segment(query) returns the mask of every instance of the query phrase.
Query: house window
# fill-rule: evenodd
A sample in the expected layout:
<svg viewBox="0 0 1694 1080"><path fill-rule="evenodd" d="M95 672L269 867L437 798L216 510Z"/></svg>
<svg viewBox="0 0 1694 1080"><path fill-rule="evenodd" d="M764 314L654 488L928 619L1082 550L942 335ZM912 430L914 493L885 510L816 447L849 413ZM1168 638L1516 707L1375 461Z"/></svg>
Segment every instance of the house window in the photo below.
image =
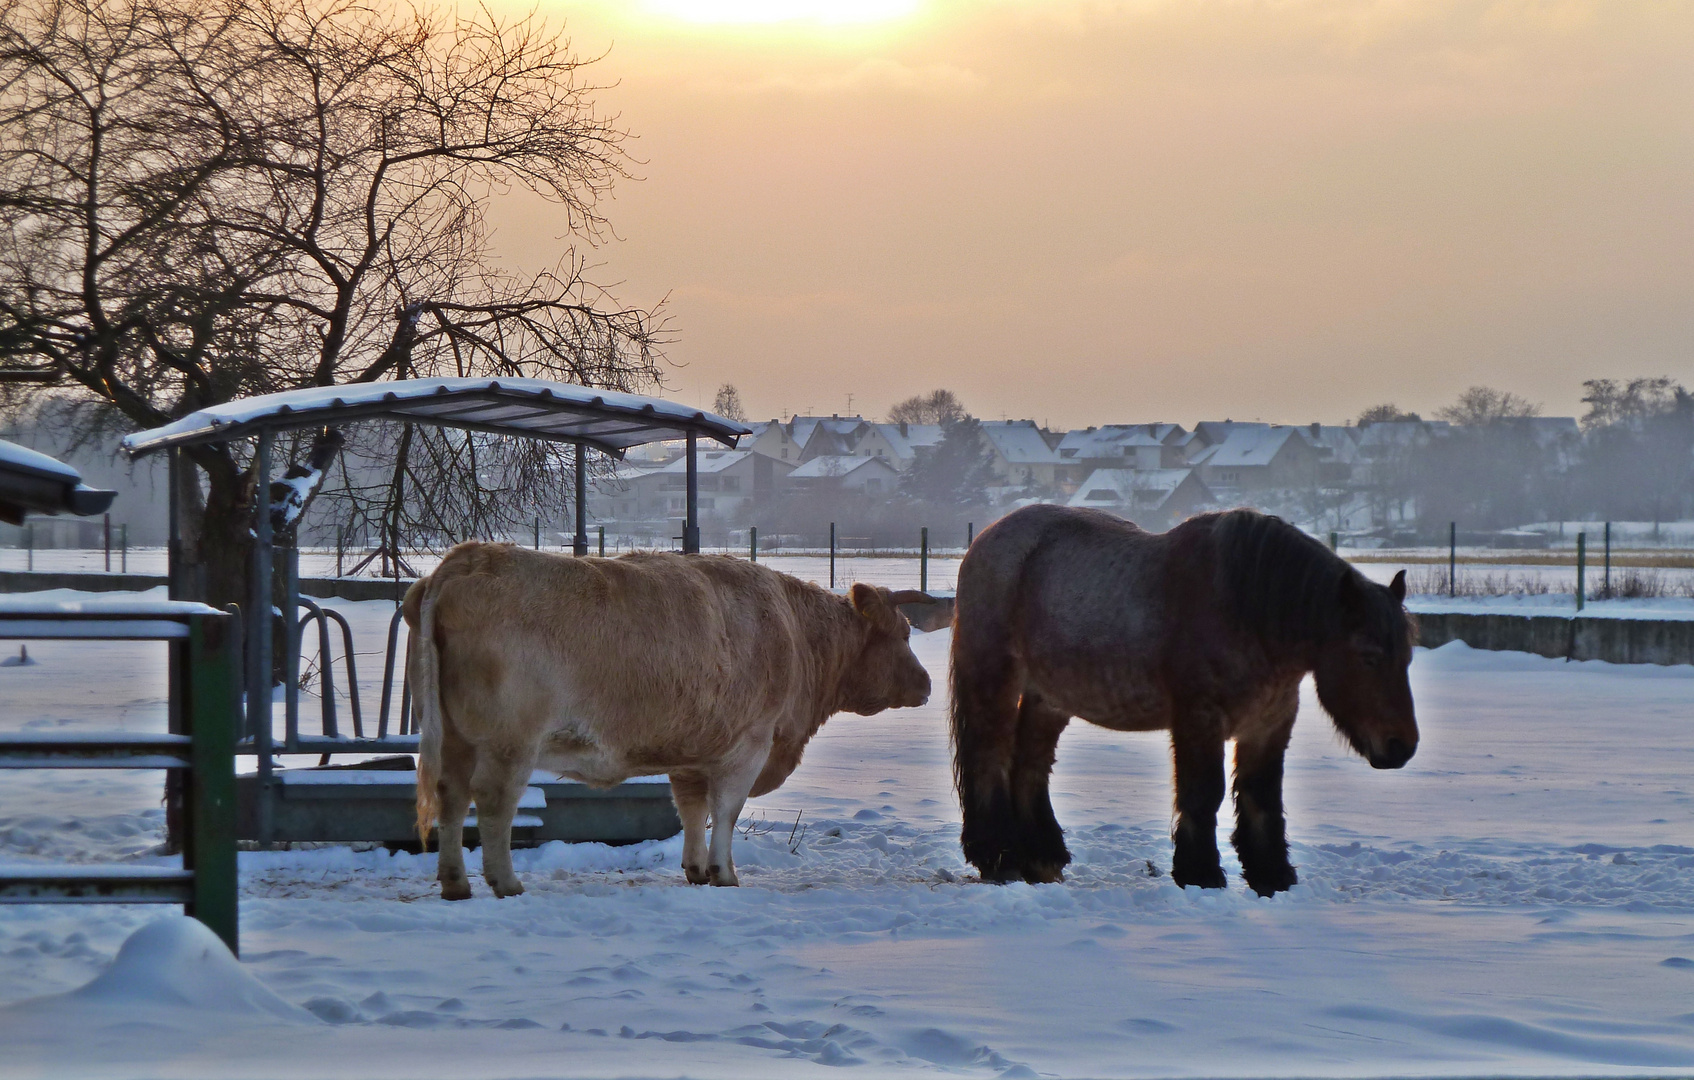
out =
<svg viewBox="0 0 1694 1080"><path fill-rule="evenodd" d="M722 490L727 491L740 491L739 477L731 476L724 476L722 479Z"/></svg>
<svg viewBox="0 0 1694 1080"><path fill-rule="evenodd" d="M785 446L781 451L781 457L783 460L787 460L789 456L789 451Z"/></svg>

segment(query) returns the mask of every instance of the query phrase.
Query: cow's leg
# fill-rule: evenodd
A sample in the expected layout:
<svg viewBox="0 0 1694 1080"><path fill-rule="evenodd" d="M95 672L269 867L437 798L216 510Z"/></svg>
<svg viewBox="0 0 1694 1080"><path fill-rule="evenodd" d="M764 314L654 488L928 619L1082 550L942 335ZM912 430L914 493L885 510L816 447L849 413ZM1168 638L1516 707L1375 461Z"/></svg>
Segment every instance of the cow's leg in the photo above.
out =
<svg viewBox="0 0 1694 1080"><path fill-rule="evenodd" d="M956 625L952 659L952 728L955 776L962 814L961 845L965 858L977 868L983 881L1006 882L1021 878L1017 816L1012 800L1011 781L1023 672L994 633L971 634L969 626Z"/></svg>
<svg viewBox="0 0 1694 1080"><path fill-rule="evenodd" d="M1263 897L1291 888L1299 880L1289 860L1282 795L1284 760L1298 706L1297 689L1275 706L1274 722L1246 737L1236 738L1234 789L1237 825L1231 839L1239 857L1247 884Z"/></svg>
<svg viewBox="0 0 1694 1080"><path fill-rule="evenodd" d="M1011 793L1017 819L1017 855L1023 879L1033 884L1063 881L1063 869L1071 859L1051 804L1049 786L1058 740L1069 721L1069 716L1047 704L1034 689L1026 689L1021 703L1010 778Z"/></svg>
<svg viewBox="0 0 1694 1080"><path fill-rule="evenodd" d="M734 866L731 847L736 824L753 785L763 768L767 753L761 753L750 763L710 776L709 797L712 819L712 833L709 852L708 881L713 886L737 886L739 882Z"/></svg>
<svg viewBox="0 0 1694 1080"><path fill-rule="evenodd" d="M1226 885L1216 841L1217 814L1225 792L1222 727L1208 718L1179 715L1172 731L1175 772L1177 822L1174 831L1173 880L1180 886L1194 885L1204 888L1221 888Z"/></svg>
<svg viewBox="0 0 1694 1080"><path fill-rule="evenodd" d="M534 754L514 747L486 746L481 749L472 781L472 792L476 802L483 863L484 876L497 898L521 894L525 890L511 867L511 828L516 809L532 772Z"/></svg>
<svg viewBox="0 0 1694 1080"><path fill-rule="evenodd" d="M438 878L444 900L470 899L472 891L464 865L463 826L471 799L471 781L477 758L475 747L461 740L448 724L444 729L440 761L440 775L437 782L438 802Z"/></svg>
<svg viewBox="0 0 1694 1080"><path fill-rule="evenodd" d="M708 797L709 787L706 777L698 772L672 772L670 776L672 796L683 826L684 836L682 863L687 881L692 884L705 884L708 880L709 855L706 838L706 822L710 810Z"/></svg>

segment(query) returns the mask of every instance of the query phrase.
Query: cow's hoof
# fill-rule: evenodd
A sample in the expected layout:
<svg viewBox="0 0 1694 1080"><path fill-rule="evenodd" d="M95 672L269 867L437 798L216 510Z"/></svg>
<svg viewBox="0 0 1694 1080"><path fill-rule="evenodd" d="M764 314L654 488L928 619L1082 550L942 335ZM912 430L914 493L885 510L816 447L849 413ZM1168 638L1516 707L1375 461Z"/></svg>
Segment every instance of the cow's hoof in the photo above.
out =
<svg viewBox="0 0 1694 1080"><path fill-rule="evenodd" d="M689 884L702 885L707 884L710 879L708 873L704 870L694 866L685 866L684 867L686 878Z"/></svg>
<svg viewBox="0 0 1694 1080"><path fill-rule="evenodd" d="M514 879L506 883L489 882L496 898L520 895L525 891L521 881Z"/></svg>
<svg viewBox="0 0 1694 1080"><path fill-rule="evenodd" d="M734 887L739 885L738 878L733 871L725 872L719 867L714 865L710 869L710 878L709 883L714 886L725 887Z"/></svg>
<svg viewBox="0 0 1694 1080"><path fill-rule="evenodd" d="M444 900L452 901L465 900L472 898L472 890L468 881L461 880L457 881L441 881L441 895Z"/></svg>

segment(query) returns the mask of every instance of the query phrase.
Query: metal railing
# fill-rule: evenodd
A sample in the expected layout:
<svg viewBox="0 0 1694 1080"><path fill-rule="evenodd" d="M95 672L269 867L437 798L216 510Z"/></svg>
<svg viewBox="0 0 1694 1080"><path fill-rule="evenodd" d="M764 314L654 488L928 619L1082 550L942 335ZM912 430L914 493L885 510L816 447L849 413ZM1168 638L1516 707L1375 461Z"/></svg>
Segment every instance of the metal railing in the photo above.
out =
<svg viewBox="0 0 1694 1080"><path fill-rule="evenodd" d="M0 609L0 639L119 640L161 640L169 643L170 720L168 733L11 734L0 737L0 769L180 769L182 868L114 864L0 868L0 903L178 903L215 932L234 952L238 950L238 920L234 756L239 719L240 619L203 605L168 601L108 605L77 610L68 604Z"/></svg>

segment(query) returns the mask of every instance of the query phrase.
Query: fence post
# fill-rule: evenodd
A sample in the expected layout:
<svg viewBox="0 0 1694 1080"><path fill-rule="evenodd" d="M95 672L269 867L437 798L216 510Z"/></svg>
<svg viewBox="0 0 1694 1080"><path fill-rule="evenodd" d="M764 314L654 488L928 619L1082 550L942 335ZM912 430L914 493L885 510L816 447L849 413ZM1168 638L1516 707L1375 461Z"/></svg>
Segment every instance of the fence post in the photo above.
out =
<svg viewBox="0 0 1694 1080"><path fill-rule="evenodd" d="M111 528L110 513L104 513L103 519L104 563L104 572L110 573L111 567Z"/></svg>
<svg viewBox="0 0 1694 1080"><path fill-rule="evenodd" d="M120 561L121 573L127 574L127 522L120 525Z"/></svg>
<svg viewBox="0 0 1694 1080"><path fill-rule="evenodd" d="M927 527L922 527L920 531L920 591L927 592L928 566L928 556L929 548Z"/></svg>
<svg viewBox="0 0 1694 1080"><path fill-rule="evenodd" d="M758 531L756 526L750 526L750 560L755 563L758 561Z"/></svg>
<svg viewBox="0 0 1694 1080"><path fill-rule="evenodd" d="M1329 546L1332 552L1338 551L1338 534L1335 530L1328 533L1328 540Z"/></svg>
<svg viewBox="0 0 1694 1080"><path fill-rule="evenodd" d="M238 716L239 621L233 616L191 616L188 647L179 654L185 655L188 668L178 683L187 689L189 699L181 713L192 742L186 806L188 821L184 833L183 866L194 873L187 913L204 923L238 956L238 880L235 831L236 812L234 754Z"/></svg>
<svg viewBox="0 0 1694 1080"><path fill-rule="evenodd" d="M26 549L26 567L28 571L33 571L34 531L34 525L31 523L25 527Z"/></svg>
<svg viewBox="0 0 1694 1080"><path fill-rule="evenodd" d="M1611 595L1610 574L1611 529L1609 520L1604 525L1604 572L1602 596L1608 599Z"/></svg>
<svg viewBox="0 0 1694 1080"><path fill-rule="evenodd" d="M534 539L533 546L534 550L540 550L541 528L540 517L536 517L534 524Z"/></svg>
<svg viewBox="0 0 1694 1080"><path fill-rule="evenodd" d="M336 577L340 579L343 575L344 555L344 534L342 526L338 525L336 531Z"/></svg>
<svg viewBox="0 0 1694 1080"><path fill-rule="evenodd" d="M1449 598L1456 596L1456 522L1450 522L1450 528L1449 539L1450 543L1449 560Z"/></svg>
<svg viewBox="0 0 1694 1080"><path fill-rule="evenodd" d="M1586 532L1580 532L1577 539L1576 586L1576 610L1580 611L1584 608L1585 596L1585 582Z"/></svg>
<svg viewBox="0 0 1694 1080"><path fill-rule="evenodd" d="M967 549L971 546L974 541L974 522L967 522Z"/></svg>
<svg viewBox="0 0 1694 1080"><path fill-rule="evenodd" d="M599 557L605 557L606 550L605 529L605 525L598 525L598 553Z"/></svg>
<svg viewBox="0 0 1694 1080"><path fill-rule="evenodd" d="M829 531L829 586L832 591L836 586L836 524L832 520Z"/></svg>

